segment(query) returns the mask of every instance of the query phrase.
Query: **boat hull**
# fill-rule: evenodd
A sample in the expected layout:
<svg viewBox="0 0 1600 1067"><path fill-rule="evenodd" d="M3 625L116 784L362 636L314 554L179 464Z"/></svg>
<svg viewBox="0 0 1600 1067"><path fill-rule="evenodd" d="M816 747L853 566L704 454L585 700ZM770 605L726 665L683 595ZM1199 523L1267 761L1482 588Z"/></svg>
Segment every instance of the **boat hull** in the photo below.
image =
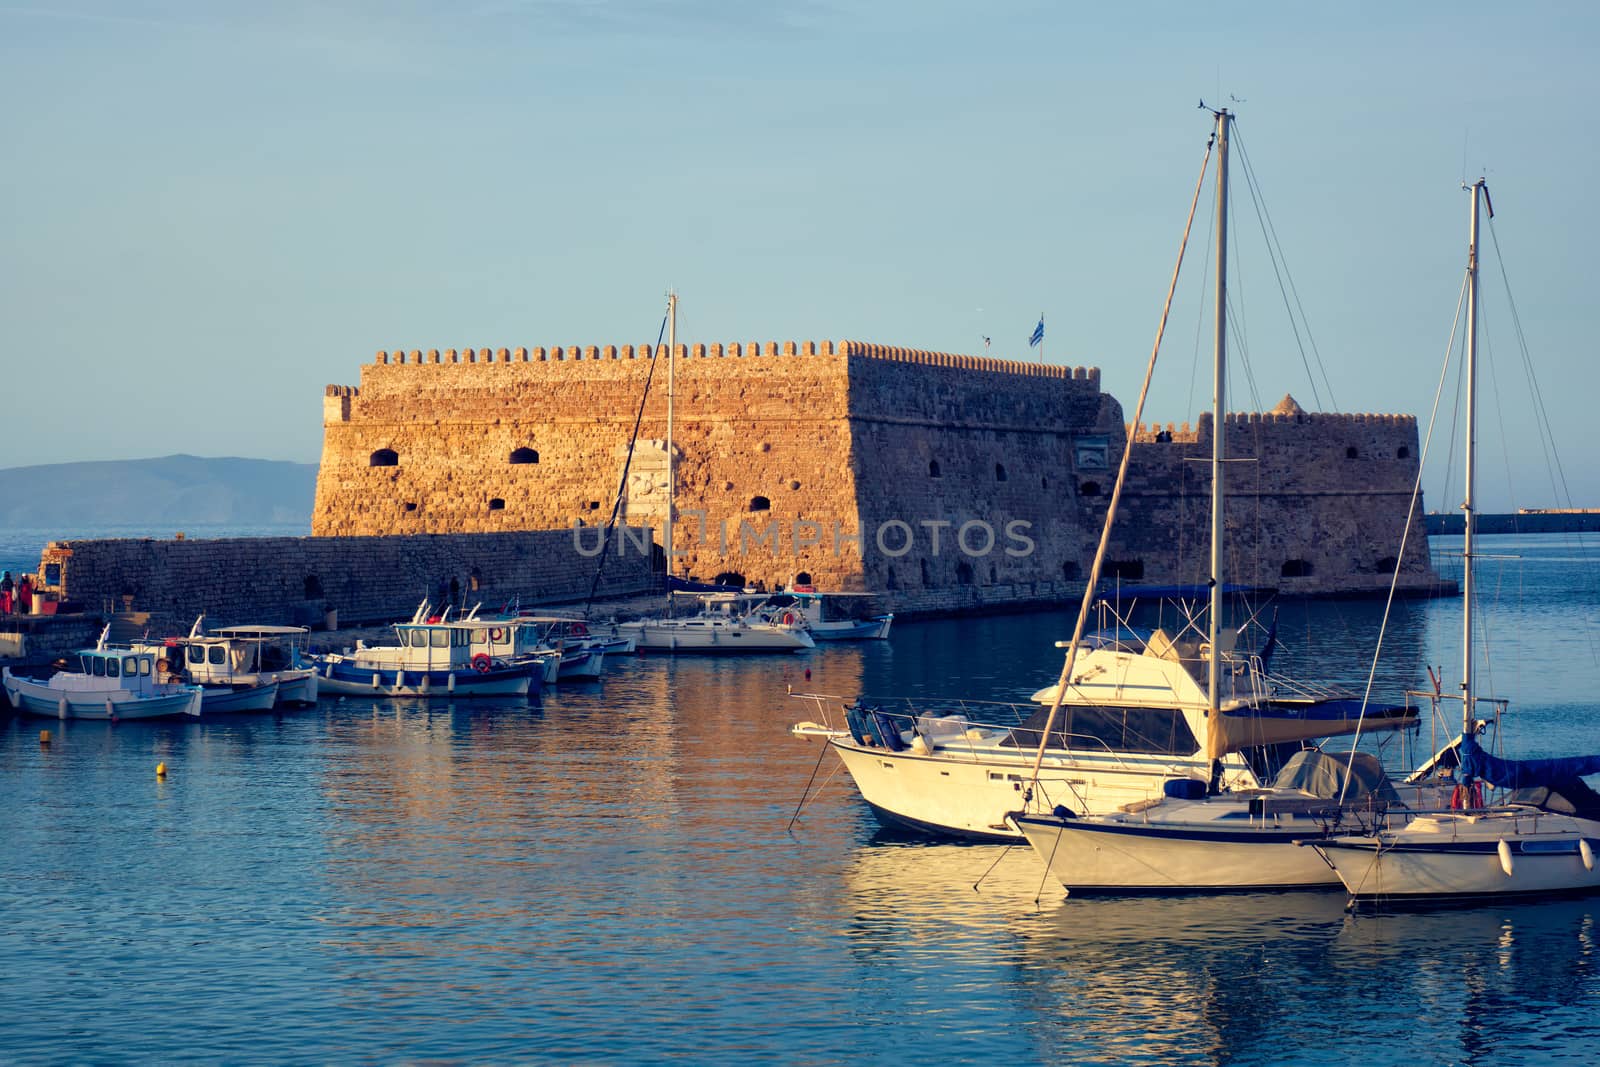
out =
<svg viewBox="0 0 1600 1067"><path fill-rule="evenodd" d="M46 684L13 676L7 670L4 681L4 687L14 707L21 713L40 718L112 721L182 717L195 717L201 714L202 695L199 687L182 687L181 691L142 696L126 691L111 691L75 693L50 687Z"/></svg>
<svg viewBox="0 0 1600 1067"><path fill-rule="evenodd" d="M276 678L278 685L277 702L278 706L298 706L311 705L317 702L319 690L318 677L314 671L307 669L278 672Z"/></svg>
<svg viewBox="0 0 1600 1067"><path fill-rule="evenodd" d="M275 681L229 686L203 686L202 712L206 714L250 712L271 710L279 701L279 684Z"/></svg>
<svg viewBox="0 0 1600 1067"><path fill-rule="evenodd" d="M681 654L761 654L800 652L814 647L815 643L803 630L769 630L743 627L688 629L644 625L631 632L638 652Z"/></svg>
<svg viewBox="0 0 1600 1067"><path fill-rule="evenodd" d="M602 676L604 653L596 650L586 650L582 652L563 656L559 663L558 678L562 680L596 680Z"/></svg>
<svg viewBox="0 0 1600 1067"><path fill-rule="evenodd" d="M809 626L812 637L817 641L866 640L887 639L893 621L891 617L843 624L813 623Z"/></svg>
<svg viewBox="0 0 1600 1067"><path fill-rule="evenodd" d="M1084 754L1067 757L1047 756L1040 768L1038 785L1030 805L1024 801L1032 775L1035 753L996 745L972 748L970 759L942 753L926 755L860 745L847 736L828 739L845 765L865 801L884 825L965 839L1017 843L1025 837L1007 817L1027 806L1039 811L1061 803L1080 813L1105 814L1127 804L1161 796L1166 780L1177 777L1204 777L1210 774L1209 761Z"/></svg>
<svg viewBox="0 0 1600 1067"><path fill-rule="evenodd" d="M1223 828L1201 824L1150 825L1133 816L1084 819L1021 815L1012 820L1066 891L1075 895L1293 890L1335 890L1342 886L1337 875L1316 852L1297 843L1322 832L1319 826L1284 827L1262 824Z"/></svg>
<svg viewBox="0 0 1600 1067"><path fill-rule="evenodd" d="M1465 814L1419 818L1402 831L1374 835L1337 837L1312 844L1338 875L1355 902L1421 905L1436 902L1585 894L1600 891L1600 823L1531 809L1524 813L1475 815Z"/></svg>
<svg viewBox="0 0 1600 1067"><path fill-rule="evenodd" d="M332 695L450 699L483 696L528 696L540 691L542 676L529 667L497 668L484 672L471 669L423 671L327 663L318 677L319 692Z"/></svg>

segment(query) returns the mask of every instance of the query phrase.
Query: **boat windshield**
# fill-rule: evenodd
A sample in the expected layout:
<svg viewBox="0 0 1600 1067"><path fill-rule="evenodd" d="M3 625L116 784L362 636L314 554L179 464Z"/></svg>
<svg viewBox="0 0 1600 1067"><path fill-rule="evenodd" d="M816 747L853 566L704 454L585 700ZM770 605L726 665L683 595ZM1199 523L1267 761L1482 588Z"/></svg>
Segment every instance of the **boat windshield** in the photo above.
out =
<svg viewBox="0 0 1600 1067"><path fill-rule="evenodd" d="M1049 748L1074 750L1131 752L1183 756L1193 755L1200 747L1182 711L1171 708L1137 708L1106 706L1076 706L1064 704L1059 711L1056 727L1051 730ZM1003 741L1003 745L1037 749L1050 709L1045 707L1035 711Z"/></svg>

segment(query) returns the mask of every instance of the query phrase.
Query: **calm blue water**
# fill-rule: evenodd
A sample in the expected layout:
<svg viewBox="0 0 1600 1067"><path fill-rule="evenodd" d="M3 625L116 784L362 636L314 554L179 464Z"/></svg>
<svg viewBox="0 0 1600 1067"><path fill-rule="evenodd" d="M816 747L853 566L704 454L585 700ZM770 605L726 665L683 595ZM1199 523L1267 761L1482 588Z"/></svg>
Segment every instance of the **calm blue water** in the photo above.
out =
<svg viewBox="0 0 1600 1067"><path fill-rule="evenodd" d="M891 643L737 662L622 658L600 685L565 687L534 704L329 701L305 712L169 725L1 720L0 1059L9 1062L609 1062L1314 1064L1369 1063L1590 1064L1600 1029L1600 900L1349 918L1339 894L1064 902L1027 850L909 843L883 838L831 755L820 764L821 792L788 827L820 749L785 732L812 712L785 689L1010 697L1054 679L1067 614L1047 613L899 625ZM1499 554L1481 622L1507 651L1493 665L1494 686L1515 699L1507 729L1527 753L1600 747L1597 560L1561 537L1487 538ZM1382 604L1343 602L1282 607L1283 669L1363 681ZM1425 682L1427 663L1457 675L1458 601L1404 605L1379 680L1393 689Z"/></svg>

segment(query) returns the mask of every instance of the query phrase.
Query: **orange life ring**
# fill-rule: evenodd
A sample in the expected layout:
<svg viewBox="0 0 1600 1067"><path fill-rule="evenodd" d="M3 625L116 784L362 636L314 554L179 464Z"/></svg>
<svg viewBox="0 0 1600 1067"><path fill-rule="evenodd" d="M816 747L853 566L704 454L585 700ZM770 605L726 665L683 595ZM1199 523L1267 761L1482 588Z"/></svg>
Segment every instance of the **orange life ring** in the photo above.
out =
<svg viewBox="0 0 1600 1067"><path fill-rule="evenodd" d="M793 625L795 621L795 615L791 612L785 612L782 617L782 623L785 625Z"/></svg>
<svg viewBox="0 0 1600 1067"><path fill-rule="evenodd" d="M575 622L571 627L571 633L576 636L588 636L588 631L585 623L579 622Z"/></svg>
<svg viewBox="0 0 1600 1067"><path fill-rule="evenodd" d="M500 642L505 636L503 628L491 628L488 633L489 640L494 643Z"/></svg>
<svg viewBox="0 0 1600 1067"><path fill-rule="evenodd" d="M158 673L166 673L169 669L169 661L164 657L156 659L155 667Z"/></svg>
<svg viewBox="0 0 1600 1067"><path fill-rule="evenodd" d="M492 668L492 663L490 657L486 654L480 653L472 657L471 664L476 671L480 673L488 673Z"/></svg>

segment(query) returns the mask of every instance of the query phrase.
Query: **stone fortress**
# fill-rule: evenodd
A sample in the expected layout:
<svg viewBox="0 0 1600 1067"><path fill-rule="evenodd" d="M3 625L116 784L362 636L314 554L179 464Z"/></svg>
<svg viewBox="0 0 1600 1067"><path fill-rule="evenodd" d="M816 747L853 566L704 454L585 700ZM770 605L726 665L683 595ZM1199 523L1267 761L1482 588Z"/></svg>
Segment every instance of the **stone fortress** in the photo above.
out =
<svg viewBox="0 0 1600 1067"><path fill-rule="evenodd" d="M1127 433L1134 432L1134 455L1108 557L1107 576L1142 582L1204 582L1209 572L1210 417L1195 425L1125 427L1120 404L1101 390L1099 371L909 350L859 341L678 346L672 364L677 490L673 574L778 587L797 580L825 590L872 591L897 611L939 611L1071 599L1082 594ZM659 569L666 511L667 348L648 345L382 352L361 367L359 386L329 385L324 398L324 446L313 517L313 537L570 531L575 560L593 555L621 488L624 521L636 529L613 538L610 552L630 572L653 551ZM1405 530L1420 449L1414 416L1306 414L1288 397L1272 412L1228 415L1228 580L1299 594L1375 593L1386 589ZM1419 503L1406 538L1401 585L1412 594L1436 588ZM642 398L645 402L625 487L621 480Z"/></svg>

